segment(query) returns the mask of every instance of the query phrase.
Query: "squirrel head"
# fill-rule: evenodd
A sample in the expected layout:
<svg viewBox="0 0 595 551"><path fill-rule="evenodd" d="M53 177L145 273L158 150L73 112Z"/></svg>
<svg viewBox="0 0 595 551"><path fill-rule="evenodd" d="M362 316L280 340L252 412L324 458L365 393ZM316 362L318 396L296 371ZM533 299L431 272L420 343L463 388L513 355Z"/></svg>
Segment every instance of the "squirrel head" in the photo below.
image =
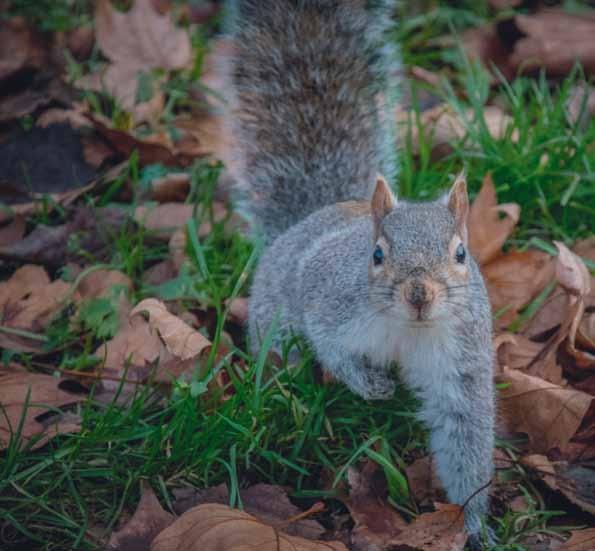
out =
<svg viewBox="0 0 595 551"><path fill-rule="evenodd" d="M369 276L371 301L382 311L398 318L405 324L413 326L428 326L437 321L452 317L454 311L464 307L465 296L469 287L471 257L467 250L467 219L469 207L465 176L462 172L445 196L437 201L425 203L398 202L385 180L379 175L371 205L374 228L374 240L370 257Z"/></svg>

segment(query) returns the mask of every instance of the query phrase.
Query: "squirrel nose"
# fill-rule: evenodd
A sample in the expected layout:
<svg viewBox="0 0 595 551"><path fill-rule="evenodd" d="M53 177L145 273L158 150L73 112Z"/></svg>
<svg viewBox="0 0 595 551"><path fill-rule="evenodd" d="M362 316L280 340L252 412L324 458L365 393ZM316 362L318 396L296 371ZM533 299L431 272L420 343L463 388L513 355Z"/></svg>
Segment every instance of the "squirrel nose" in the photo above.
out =
<svg viewBox="0 0 595 551"><path fill-rule="evenodd" d="M419 311L425 306L432 301L432 295L431 291L423 281L415 280L408 285L405 293L405 297L408 303Z"/></svg>
<svg viewBox="0 0 595 551"><path fill-rule="evenodd" d="M427 302L427 294L425 286L423 283L418 282L414 282L411 286L408 298L409 302L414 306L419 309Z"/></svg>

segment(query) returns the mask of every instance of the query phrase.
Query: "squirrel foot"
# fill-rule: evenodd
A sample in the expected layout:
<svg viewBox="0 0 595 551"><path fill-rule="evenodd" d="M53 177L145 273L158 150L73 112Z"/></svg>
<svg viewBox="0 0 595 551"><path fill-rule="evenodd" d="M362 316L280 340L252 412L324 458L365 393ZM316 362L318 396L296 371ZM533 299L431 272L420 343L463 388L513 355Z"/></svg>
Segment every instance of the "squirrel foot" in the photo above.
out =
<svg viewBox="0 0 595 551"><path fill-rule="evenodd" d="M379 369L367 369L362 378L362 383L356 391L366 400L389 400L394 394L396 386L395 382L390 376L387 371Z"/></svg>

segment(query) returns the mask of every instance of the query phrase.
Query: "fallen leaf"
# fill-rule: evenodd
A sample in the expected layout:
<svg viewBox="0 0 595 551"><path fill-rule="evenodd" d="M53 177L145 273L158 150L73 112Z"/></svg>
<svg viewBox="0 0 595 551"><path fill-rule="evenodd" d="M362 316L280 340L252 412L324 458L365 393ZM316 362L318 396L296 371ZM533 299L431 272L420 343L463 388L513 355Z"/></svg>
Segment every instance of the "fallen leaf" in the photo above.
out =
<svg viewBox="0 0 595 551"><path fill-rule="evenodd" d="M534 454L520 458L521 463L535 471L538 476L550 489L561 493L572 503L590 514L595 515L595 472L592 468L592 462L577 462L569 463L565 461L550 461L545 455Z"/></svg>
<svg viewBox="0 0 595 551"><path fill-rule="evenodd" d="M0 418L0 449L6 449L9 443L11 435L15 434L22 420L21 436L23 445L27 445L34 437L33 450L45 445L55 435L76 432L80 430L80 425L70 419L65 421L58 420L54 423L45 424L37 419L49 412L55 413L56 409L83 401L86 397L80 394L74 394L60 388L62 380L48 375L28 372L23 367L11 364L7 367L0 367L0 404L2 411ZM26 403L29 404L27 410L24 409Z"/></svg>
<svg viewBox="0 0 595 551"><path fill-rule="evenodd" d="M434 467L432 460L430 456L425 456L415 460L413 463L407 466L405 470L409 484L409 488L417 504L423 506L427 506L432 505L435 501L439 501L445 499L445 493Z"/></svg>
<svg viewBox="0 0 595 551"><path fill-rule="evenodd" d="M24 18L15 18L11 20L3 20L0 29L0 81L10 78L17 73L26 69L40 69L47 63L48 53L48 45L42 36L30 28Z"/></svg>
<svg viewBox="0 0 595 551"><path fill-rule="evenodd" d="M188 360L197 357L210 348L211 344L210 341L179 318L170 313L162 302L155 299L145 299L138 304L131 312L130 317L134 317L142 312L148 314L148 318L149 324L152 329L157 331L170 353L183 360Z"/></svg>
<svg viewBox="0 0 595 551"><path fill-rule="evenodd" d="M265 484L257 484L239 491L244 511L252 515L265 524L276 526L283 525L283 529L286 534L316 540L324 534L325 530L319 523L314 520L302 518L287 524L286 520L302 516L303 511L291 503L284 488L280 486ZM218 504L225 505L229 504L229 493L226 484L221 484L217 486L202 489L190 488L185 488L174 490L175 500L173 506L176 513L181 514L194 507L205 504Z"/></svg>
<svg viewBox="0 0 595 551"><path fill-rule="evenodd" d="M554 241L559 253L556 264L556 278L559 284L570 294L574 296L582 297L590 293L590 275L586 266L580 257L571 251L562 243Z"/></svg>
<svg viewBox="0 0 595 551"><path fill-rule="evenodd" d="M561 545L555 548L555 551L593 551L595 548L595 528L586 528L588 529L576 530L571 530L571 537Z"/></svg>
<svg viewBox="0 0 595 551"><path fill-rule="evenodd" d="M514 203L504 204L498 204L496 193L491 174L487 173L485 177L481 188L470 209L468 221L469 241L469 248L473 256L480 265L487 264L501 253L504 244L516 226L520 216L520 206Z"/></svg>
<svg viewBox="0 0 595 551"><path fill-rule="evenodd" d="M562 384L564 381L561 367L556 360L555 347L558 343L553 344L551 348L552 353L548 353L548 343L535 342L522 335L507 333L503 333L494 338L494 347L498 360L498 367L497 374L501 374L504 366L522 371L530 375L540 377L554 384Z"/></svg>
<svg viewBox="0 0 595 551"><path fill-rule="evenodd" d="M98 256L105 254L106 250L112 247L113 235L122 230L128 221L127 213L121 209L108 207L102 208L93 208L80 205L68 210L68 223L57 226L46 226L39 223L32 232L19 241L10 245L0 247L0 257L8 258L13 260L37 262L55 266L61 266L69 260L86 260L88 253ZM78 248L73 250L68 244L76 237Z"/></svg>
<svg viewBox="0 0 595 551"><path fill-rule="evenodd" d="M578 15L570 14L563 10L547 9L530 15L519 14L515 16L514 23L519 32L520 39L514 44L510 60L511 65L519 71L528 72L545 69L549 76L563 76L569 73L578 61L587 73L595 73L595 47L592 38L595 33L595 19L584 14Z"/></svg>
<svg viewBox="0 0 595 551"><path fill-rule="evenodd" d="M92 271L82 278L79 283L77 289L82 299L106 297L114 286L122 287L130 292L133 288L133 284L130 278L121 272L116 270L101 269Z"/></svg>
<svg viewBox="0 0 595 551"><path fill-rule="evenodd" d="M501 391L500 400L503 417L511 430L528 434L532 452L545 453L554 447L563 451L577 431L594 398L583 392L569 388L564 388L541 379L504 366L501 375L496 378L497 382L509 385Z"/></svg>
<svg viewBox="0 0 595 551"><path fill-rule="evenodd" d="M149 550L155 537L174 521L175 517L163 509L151 487L145 484L142 489L141 497L139 503L135 512L131 519L119 530L113 533L110 537L107 548L108 551L114 551Z"/></svg>
<svg viewBox="0 0 595 551"><path fill-rule="evenodd" d="M265 551L348 551L342 543L329 541L313 541L289 535L263 523L247 513L218 504L206 504L190 509L156 537L151 546L151 551L217 551L221 550L248 551L254 550Z"/></svg>
<svg viewBox="0 0 595 551"><path fill-rule="evenodd" d="M150 183L149 198L156 201L163 203L181 201L185 201L190 189L190 176L186 173L170 173L163 177L153 179Z"/></svg>
<svg viewBox="0 0 595 551"><path fill-rule="evenodd" d="M570 304L568 295L561 287L557 287L541 306L533 316L524 326L521 333L528 338L541 340L544 335L551 334L555 329L559 327L565 318Z"/></svg>
<svg viewBox="0 0 595 551"><path fill-rule="evenodd" d="M168 240L181 228L183 229L186 224L194 215L195 208L193 205L181 203L164 203L159 204L152 208L147 206L140 206L136 208L134 216L136 221L147 229L155 232L156 237L160 237ZM213 214L215 222L223 220L227 214L227 210L223 204L219 202L213 202ZM204 237L210 233L212 226L208 220L203 220L198 229L198 238ZM178 249L185 250L185 231L178 233L178 238L175 245Z"/></svg>
<svg viewBox="0 0 595 551"><path fill-rule="evenodd" d="M518 317L519 310L535 298L554 277L554 264L551 257L547 254L539 251L530 250L522 252L514 251L500 256L481 268L488 292L493 312L501 314L495 321L496 328L505 328Z"/></svg>
<svg viewBox="0 0 595 551"><path fill-rule="evenodd" d="M25 231L25 219L21 216L16 216L10 221L0 227L0 248L10 246L19 241L23 238Z"/></svg>
<svg viewBox="0 0 595 551"><path fill-rule="evenodd" d="M387 548L388 542L403 531L407 526L404 520L396 510L388 504L387 499L388 492L382 470L373 461L368 461L359 472L354 468L348 469L349 497L342 499L347 507L355 523L351 535L351 539L354 549L364 551L381 550Z"/></svg>
<svg viewBox="0 0 595 551"><path fill-rule="evenodd" d="M388 549L400 549L424 551L463 551L467 539L467 535L464 528L464 513L461 507L457 505L436 503L436 511L420 515L398 535L390 540Z"/></svg>
<svg viewBox="0 0 595 551"><path fill-rule="evenodd" d="M121 13L114 9L108 0L99 0L96 5L95 18L97 42L103 53L112 62L99 80L99 88L103 87L120 102L124 109L133 113L137 122L149 119L160 112L164 105L164 96L159 87L159 80L153 82L153 97L149 100L137 104L140 73L148 74L155 69L177 70L188 66L192 60L192 53L190 39L187 31L182 28L176 28L169 14L161 15L155 10L150 0L135 0L129 12Z"/></svg>
<svg viewBox="0 0 595 551"><path fill-rule="evenodd" d="M27 265L17 269L8 281L0 283L0 316L1 324L6 327L26 330L33 332L37 332L46 327L56 314L64 308L65 302L69 296L71 288L70 284L60 280L51 281L44 269L38 266Z"/></svg>

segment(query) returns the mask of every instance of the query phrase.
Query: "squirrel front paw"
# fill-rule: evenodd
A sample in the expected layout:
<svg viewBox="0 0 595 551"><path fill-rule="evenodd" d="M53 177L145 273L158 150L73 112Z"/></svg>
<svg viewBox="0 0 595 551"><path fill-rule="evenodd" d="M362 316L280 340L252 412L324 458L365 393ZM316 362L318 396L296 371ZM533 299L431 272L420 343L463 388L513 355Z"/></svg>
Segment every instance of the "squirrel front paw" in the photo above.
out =
<svg viewBox="0 0 595 551"><path fill-rule="evenodd" d="M367 400L389 400L394 394L396 386L395 382L386 371L382 370L368 369L362 379L360 387L355 391Z"/></svg>

